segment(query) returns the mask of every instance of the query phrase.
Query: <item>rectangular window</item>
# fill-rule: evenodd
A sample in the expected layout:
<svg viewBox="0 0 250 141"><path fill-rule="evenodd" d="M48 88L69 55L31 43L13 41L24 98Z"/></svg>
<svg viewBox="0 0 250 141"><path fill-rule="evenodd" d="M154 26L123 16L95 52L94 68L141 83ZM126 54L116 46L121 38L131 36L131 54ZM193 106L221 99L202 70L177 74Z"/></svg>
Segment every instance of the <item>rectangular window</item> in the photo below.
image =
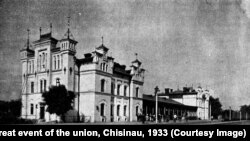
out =
<svg viewBox="0 0 250 141"><path fill-rule="evenodd" d="M120 95L120 84L118 84L117 87L117 95Z"/></svg>
<svg viewBox="0 0 250 141"><path fill-rule="evenodd" d="M43 90L43 82L44 81L40 80L40 91L42 94Z"/></svg>
<svg viewBox="0 0 250 141"><path fill-rule="evenodd" d="M54 61L54 70L56 70L56 56L53 57Z"/></svg>
<svg viewBox="0 0 250 141"><path fill-rule="evenodd" d="M117 116L120 116L120 105L117 105Z"/></svg>
<svg viewBox="0 0 250 141"><path fill-rule="evenodd" d="M34 60L32 60L32 73L34 73Z"/></svg>
<svg viewBox="0 0 250 141"><path fill-rule="evenodd" d="M58 69L60 69L60 56L59 55L57 56L58 62Z"/></svg>
<svg viewBox="0 0 250 141"><path fill-rule="evenodd" d="M101 92L104 92L105 86L105 80L103 78L101 81Z"/></svg>
<svg viewBox="0 0 250 141"><path fill-rule="evenodd" d="M105 104L103 103L100 105L101 109L100 116L104 116L104 114Z"/></svg>
<svg viewBox="0 0 250 141"><path fill-rule="evenodd" d="M34 113L34 105L32 103L30 106L30 114L33 115Z"/></svg>
<svg viewBox="0 0 250 141"><path fill-rule="evenodd" d="M139 97L139 87L137 87L136 90L136 97Z"/></svg>
<svg viewBox="0 0 250 141"><path fill-rule="evenodd" d="M31 93L34 93L34 82L31 82Z"/></svg>
<svg viewBox="0 0 250 141"><path fill-rule="evenodd" d="M115 86L114 82L111 82L111 93L113 96L114 92L114 86Z"/></svg>
<svg viewBox="0 0 250 141"><path fill-rule="evenodd" d="M127 96L127 86L124 86L124 96Z"/></svg>
<svg viewBox="0 0 250 141"><path fill-rule="evenodd" d="M46 91L46 80L44 80L44 90L42 91Z"/></svg>
<svg viewBox="0 0 250 141"><path fill-rule="evenodd" d="M126 114L127 106L125 104L124 109L124 116L126 116Z"/></svg>
<svg viewBox="0 0 250 141"><path fill-rule="evenodd" d="M110 114L112 117L113 115L114 109L113 111L114 107L115 106L111 104L110 107L111 105L110 109L111 107Z"/></svg>

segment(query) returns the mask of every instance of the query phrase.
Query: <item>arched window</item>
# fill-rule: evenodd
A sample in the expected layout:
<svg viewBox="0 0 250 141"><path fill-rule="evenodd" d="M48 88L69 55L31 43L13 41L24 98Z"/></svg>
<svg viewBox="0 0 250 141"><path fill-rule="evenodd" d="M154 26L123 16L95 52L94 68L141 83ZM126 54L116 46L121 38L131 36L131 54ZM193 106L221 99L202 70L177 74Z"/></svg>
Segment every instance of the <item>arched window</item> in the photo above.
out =
<svg viewBox="0 0 250 141"><path fill-rule="evenodd" d="M124 96L127 96L127 86L124 86Z"/></svg>
<svg viewBox="0 0 250 141"><path fill-rule="evenodd" d="M100 113L100 116L104 116L105 114L105 104L103 102L100 106L100 111L101 109Z"/></svg>
<svg viewBox="0 0 250 141"><path fill-rule="evenodd" d="M46 80L44 80L44 90L42 91L46 91Z"/></svg>
<svg viewBox="0 0 250 141"><path fill-rule="evenodd" d="M104 92L105 88L105 80L103 78L101 81L101 92Z"/></svg>
<svg viewBox="0 0 250 141"><path fill-rule="evenodd" d="M57 55L58 67L59 70L60 68L60 57L61 56Z"/></svg>
<svg viewBox="0 0 250 141"><path fill-rule="evenodd" d="M42 68L45 68L45 53L42 54L43 59L42 62L43 60L42 64Z"/></svg>
<svg viewBox="0 0 250 141"><path fill-rule="evenodd" d="M120 105L117 105L117 116L120 116Z"/></svg>
<svg viewBox="0 0 250 141"><path fill-rule="evenodd" d="M123 109L124 113L124 116L128 116L126 115L127 111L127 107L128 106L124 105L124 111Z"/></svg>
<svg viewBox="0 0 250 141"><path fill-rule="evenodd" d="M40 91L42 94L43 90L43 80L40 80Z"/></svg>
<svg viewBox="0 0 250 141"><path fill-rule="evenodd" d="M33 115L34 113L34 104L30 104L30 114Z"/></svg>
<svg viewBox="0 0 250 141"><path fill-rule="evenodd" d="M137 87L136 90L136 96L138 99L139 95L139 87Z"/></svg>
<svg viewBox="0 0 250 141"><path fill-rule="evenodd" d="M34 93L34 82L31 82L31 93Z"/></svg>
<svg viewBox="0 0 250 141"><path fill-rule="evenodd" d="M118 84L117 87L117 95L120 95L120 86L122 85Z"/></svg>

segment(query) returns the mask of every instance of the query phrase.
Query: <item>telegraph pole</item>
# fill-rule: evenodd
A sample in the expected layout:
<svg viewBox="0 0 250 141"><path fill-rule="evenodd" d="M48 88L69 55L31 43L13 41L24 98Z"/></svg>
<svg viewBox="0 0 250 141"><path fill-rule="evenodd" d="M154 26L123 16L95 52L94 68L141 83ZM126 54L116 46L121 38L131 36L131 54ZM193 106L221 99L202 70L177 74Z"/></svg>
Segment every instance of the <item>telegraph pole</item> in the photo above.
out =
<svg viewBox="0 0 250 141"><path fill-rule="evenodd" d="M231 122L231 107L229 107L229 119Z"/></svg>
<svg viewBox="0 0 250 141"><path fill-rule="evenodd" d="M156 111L155 112L155 118L156 116L155 121L157 124L158 120L158 98L157 93L159 90L158 86L156 86L155 89L156 105L155 106Z"/></svg>
<svg viewBox="0 0 250 141"><path fill-rule="evenodd" d="M241 120L241 111L239 111L240 115L240 122Z"/></svg>

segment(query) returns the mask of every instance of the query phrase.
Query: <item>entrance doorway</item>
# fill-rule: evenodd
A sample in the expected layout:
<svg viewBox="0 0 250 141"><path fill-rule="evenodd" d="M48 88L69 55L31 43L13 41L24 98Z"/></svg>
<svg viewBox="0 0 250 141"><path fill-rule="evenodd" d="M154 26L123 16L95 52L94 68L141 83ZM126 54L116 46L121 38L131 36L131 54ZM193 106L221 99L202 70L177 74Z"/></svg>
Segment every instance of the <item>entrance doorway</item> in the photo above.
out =
<svg viewBox="0 0 250 141"><path fill-rule="evenodd" d="M45 117L45 108L44 104L40 104L40 119L44 119Z"/></svg>

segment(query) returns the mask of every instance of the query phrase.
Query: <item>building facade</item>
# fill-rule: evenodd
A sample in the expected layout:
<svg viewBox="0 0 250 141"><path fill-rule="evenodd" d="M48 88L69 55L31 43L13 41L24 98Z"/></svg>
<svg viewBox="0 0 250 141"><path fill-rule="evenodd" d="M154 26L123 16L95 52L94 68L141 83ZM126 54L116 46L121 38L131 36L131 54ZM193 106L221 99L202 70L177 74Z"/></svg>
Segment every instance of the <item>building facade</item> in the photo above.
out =
<svg viewBox="0 0 250 141"><path fill-rule="evenodd" d="M125 65L121 65L115 61L115 59L107 55L109 49L102 44L90 53L84 54L84 58L76 58L76 49L77 41L75 41L70 31L69 26L64 38L57 40L52 35L52 25L50 31L50 32L43 35L40 28L40 38L31 44L29 40L29 31L28 36L27 43L24 48L20 50L22 70L22 117L28 119L39 119L49 121L58 120L57 115L46 113L46 106L42 98L42 94L44 91L48 91L50 86L63 85L70 91L74 92L76 96L74 104L74 108L72 113L79 113L81 117L84 117L84 121L92 122L115 121L113 122L124 121L133 121L137 120L137 115L142 107L142 98L144 78L144 70L141 66L141 62L137 58L132 63L129 70L127 70ZM75 120L75 115L68 115L74 117L70 120Z"/></svg>
<svg viewBox="0 0 250 141"><path fill-rule="evenodd" d="M164 97L168 98L185 105L190 106L197 107L195 116L199 118L200 119L206 120L210 119L210 112L211 114L209 100L210 95L211 95L209 90L207 89L203 89L203 88L199 86L196 90L192 87L183 87L183 90L179 90L173 91L174 90L167 88L166 90L165 88L165 93L161 94L160 93L160 97Z"/></svg>

